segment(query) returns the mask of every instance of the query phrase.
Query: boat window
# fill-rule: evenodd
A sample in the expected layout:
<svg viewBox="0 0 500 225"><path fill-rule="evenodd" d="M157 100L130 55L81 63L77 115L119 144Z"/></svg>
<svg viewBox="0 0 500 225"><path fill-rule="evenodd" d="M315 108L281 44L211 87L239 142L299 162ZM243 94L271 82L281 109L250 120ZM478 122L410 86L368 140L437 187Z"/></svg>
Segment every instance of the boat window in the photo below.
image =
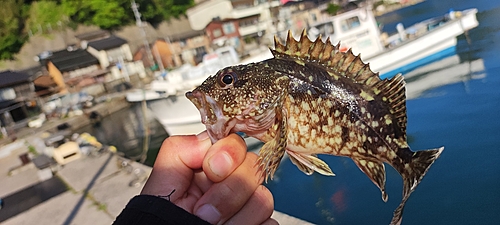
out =
<svg viewBox="0 0 500 225"><path fill-rule="evenodd" d="M356 16L349 18L345 20L341 21L341 26L343 31L347 31L360 26L360 21L358 17Z"/></svg>
<svg viewBox="0 0 500 225"><path fill-rule="evenodd" d="M317 33L322 35L322 36L326 37L330 36L334 34L334 27L332 23L324 23L326 24L322 24L315 27L317 29Z"/></svg>
<svg viewBox="0 0 500 225"><path fill-rule="evenodd" d="M317 17L315 13L312 13L311 16L313 22L316 22L317 21Z"/></svg>

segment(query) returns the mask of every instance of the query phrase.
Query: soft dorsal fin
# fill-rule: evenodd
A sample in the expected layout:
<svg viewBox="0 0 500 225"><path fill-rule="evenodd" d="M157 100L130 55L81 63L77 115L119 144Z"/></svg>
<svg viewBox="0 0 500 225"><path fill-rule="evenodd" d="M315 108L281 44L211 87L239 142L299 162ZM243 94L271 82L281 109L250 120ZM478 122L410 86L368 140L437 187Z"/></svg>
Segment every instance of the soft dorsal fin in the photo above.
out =
<svg viewBox="0 0 500 225"><path fill-rule="evenodd" d="M406 126L407 122L406 111L405 83L403 77L399 74L390 79L381 80L378 73L372 72L368 63L366 64L361 60L360 55L355 56L350 48L347 52L340 52L340 43L336 45L332 45L328 37L325 42L321 41L321 36L314 41L310 41L305 30L304 30L299 40L294 39L290 30L288 33L285 46L275 36L275 49L270 49L276 59L286 59L299 60L306 63L315 63L323 66L334 74L346 77L357 83L366 85L367 89L371 89L375 95L379 96L387 102L390 108L390 112L394 115L401 130L404 135L406 141Z"/></svg>
<svg viewBox="0 0 500 225"><path fill-rule="evenodd" d="M398 125L401 130L404 137L404 141L406 141L406 128L407 124L406 107L405 82L403 77L401 74L397 74L397 75L389 79L385 79L379 82L373 86L374 90L379 90L381 94L390 107L390 111L393 116L397 119Z"/></svg>

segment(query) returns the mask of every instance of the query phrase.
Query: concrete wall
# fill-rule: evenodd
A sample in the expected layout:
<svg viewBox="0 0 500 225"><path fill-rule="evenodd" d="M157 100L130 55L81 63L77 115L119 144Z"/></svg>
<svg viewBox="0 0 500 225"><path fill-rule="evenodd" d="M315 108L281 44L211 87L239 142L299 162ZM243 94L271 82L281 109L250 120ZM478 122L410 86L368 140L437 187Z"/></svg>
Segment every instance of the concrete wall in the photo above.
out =
<svg viewBox="0 0 500 225"><path fill-rule="evenodd" d="M228 0L209 0L187 10L186 14L188 15L189 20L191 27L195 30L203 30L208 23L212 21L213 18L218 17L221 19L225 19L230 15L229 12L231 12L233 8L232 3Z"/></svg>

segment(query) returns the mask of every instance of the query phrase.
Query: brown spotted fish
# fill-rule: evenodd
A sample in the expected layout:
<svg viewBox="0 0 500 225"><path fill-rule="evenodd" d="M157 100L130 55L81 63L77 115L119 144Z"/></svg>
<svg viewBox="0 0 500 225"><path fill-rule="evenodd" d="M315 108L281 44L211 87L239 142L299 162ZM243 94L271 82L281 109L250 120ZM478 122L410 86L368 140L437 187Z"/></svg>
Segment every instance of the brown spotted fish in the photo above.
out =
<svg viewBox="0 0 500 225"><path fill-rule="evenodd" d="M315 155L324 154L350 157L382 192L382 199L386 202L388 197L385 191L385 174L384 163L391 165L399 172L403 179L404 185L402 201L395 211L391 224L400 224L405 203L432 164L439 156L444 148L413 152L407 143L406 128L407 123L405 97L405 83L401 75L382 80L357 56L350 51L341 52L338 45L332 45L328 39L324 44L319 37L315 42L311 42L304 33L297 42L289 32L285 46L275 39L275 49L271 50L274 58L251 64L232 66L222 69L186 95L198 108L212 142L219 140L234 132L241 132L265 142L259 153L258 164L266 178L272 177L286 151L294 164L306 174L311 174L315 171L325 175L334 175L328 165Z"/></svg>

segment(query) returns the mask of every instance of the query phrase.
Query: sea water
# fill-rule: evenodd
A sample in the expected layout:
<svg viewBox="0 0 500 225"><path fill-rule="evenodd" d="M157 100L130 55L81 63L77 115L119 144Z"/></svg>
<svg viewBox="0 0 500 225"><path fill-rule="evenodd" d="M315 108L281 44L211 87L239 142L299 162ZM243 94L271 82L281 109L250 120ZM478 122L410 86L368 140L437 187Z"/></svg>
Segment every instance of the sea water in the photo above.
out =
<svg viewBox="0 0 500 225"><path fill-rule="evenodd" d="M408 26L414 23L428 18L442 15L450 10L463 10L469 8L478 8L477 18L480 26L469 31L470 46L463 35L459 37L456 58L446 59L428 66L427 70L419 68L422 72L409 71L410 77L406 78L409 89L414 81L425 86L411 99L407 100L407 133L410 145L413 150L421 150L445 146L444 151L411 196L406 205L402 224L408 225L435 224L500 224L500 34L500 1L478 0L474 1L460 0L430 0L385 15L378 20L383 21L385 30L391 33L391 27L400 22ZM402 179L394 169L386 164L388 203L383 203L379 189L356 166L349 158L330 156L319 156L329 164L336 177L328 177L317 174L306 176L301 172L288 160L284 160L275 175L275 179L266 185L274 195L275 209L317 224L388 224L401 199Z"/></svg>

